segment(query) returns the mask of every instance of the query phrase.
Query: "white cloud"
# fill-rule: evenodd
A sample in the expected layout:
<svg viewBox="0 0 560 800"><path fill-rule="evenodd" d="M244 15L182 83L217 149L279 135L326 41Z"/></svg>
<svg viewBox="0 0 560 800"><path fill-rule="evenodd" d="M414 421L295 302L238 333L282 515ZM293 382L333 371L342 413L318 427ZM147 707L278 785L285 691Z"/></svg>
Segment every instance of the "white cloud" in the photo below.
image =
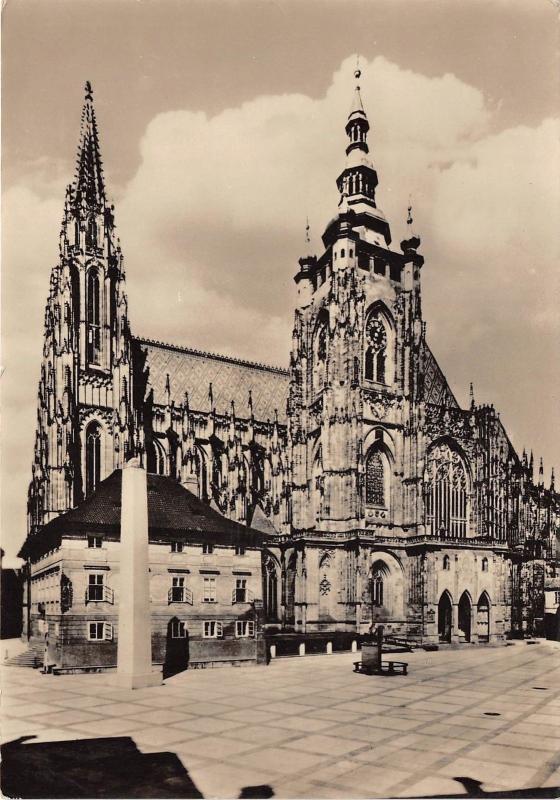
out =
<svg viewBox="0 0 560 800"><path fill-rule="evenodd" d="M472 377L486 400L497 399L515 435L533 443L550 461L554 447L542 421L554 424L553 396L559 393L557 369L549 369L558 338L559 174L558 120L546 120L536 127L495 131L495 111L479 90L449 74L435 78L414 74L380 57L363 65L362 94L371 125L370 145L379 174L378 200L393 225L394 247L401 239L410 192L413 196L416 224L424 239L424 306L432 344L454 384L465 386ZM121 192L116 212L126 263L131 318L135 332L284 365L288 360L293 309L293 276L303 250L305 219L309 214L314 246L320 249L320 235L337 208L336 176L344 165L345 123L352 96L353 57L342 62L324 98L290 95L260 97L212 117L182 109L161 114L152 119L141 142L141 163L133 179ZM35 385L41 350L42 316L50 266L56 250L64 189L49 192L42 164L4 198L4 307L25 299L25 320L11 313L5 321L19 338L4 350L15 357L11 369L18 390L10 390L10 424L4 427L8 451L17 473L28 475L30 451L17 446L21 432L33 430ZM26 489L23 485L16 491L23 510Z"/></svg>

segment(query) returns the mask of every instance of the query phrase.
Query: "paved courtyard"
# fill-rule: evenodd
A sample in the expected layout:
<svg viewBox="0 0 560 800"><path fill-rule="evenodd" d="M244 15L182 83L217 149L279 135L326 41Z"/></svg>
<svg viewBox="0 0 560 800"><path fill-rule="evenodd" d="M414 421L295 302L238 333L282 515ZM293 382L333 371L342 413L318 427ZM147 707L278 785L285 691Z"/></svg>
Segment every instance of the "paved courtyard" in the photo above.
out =
<svg viewBox="0 0 560 800"><path fill-rule="evenodd" d="M353 653L277 660L268 667L187 671L165 681L165 685L145 690L120 690L111 685L109 675L44 676L35 670L11 667L3 669L2 740L6 742L30 735L23 748L42 742L129 737L142 754L175 753L199 793L205 797L273 796L287 798L406 797L466 795L479 780L485 793L546 787L553 797L560 782L560 644L542 641L535 644L516 642L508 646L414 653L403 657L409 662L409 676L379 677L352 673ZM99 766L99 782L105 779Z"/></svg>

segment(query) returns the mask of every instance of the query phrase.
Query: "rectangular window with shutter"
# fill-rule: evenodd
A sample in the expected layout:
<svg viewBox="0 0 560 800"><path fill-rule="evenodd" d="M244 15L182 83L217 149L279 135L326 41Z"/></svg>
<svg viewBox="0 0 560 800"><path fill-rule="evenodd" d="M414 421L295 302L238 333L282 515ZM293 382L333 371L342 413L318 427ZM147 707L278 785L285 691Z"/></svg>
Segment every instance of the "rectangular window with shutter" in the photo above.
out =
<svg viewBox="0 0 560 800"><path fill-rule="evenodd" d="M209 621L204 621L203 626L203 638L221 638L223 634L223 628L222 623L218 621L211 620Z"/></svg>
<svg viewBox="0 0 560 800"><path fill-rule="evenodd" d="M88 640L93 641L112 641L113 637L113 627L111 623L100 621L91 621L87 623L88 629Z"/></svg>
<svg viewBox="0 0 560 800"><path fill-rule="evenodd" d="M246 620L237 620L235 628L235 634L237 638L253 638L255 634L255 625L254 621Z"/></svg>

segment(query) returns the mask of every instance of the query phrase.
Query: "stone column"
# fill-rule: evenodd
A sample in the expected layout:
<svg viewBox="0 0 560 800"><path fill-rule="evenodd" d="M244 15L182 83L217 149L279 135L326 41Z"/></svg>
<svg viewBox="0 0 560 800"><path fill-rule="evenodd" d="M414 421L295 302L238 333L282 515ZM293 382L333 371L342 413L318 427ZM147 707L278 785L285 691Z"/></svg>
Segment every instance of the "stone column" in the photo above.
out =
<svg viewBox="0 0 560 800"><path fill-rule="evenodd" d="M453 643L457 643L460 641L459 622L459 605L454 603L452 606L452 623L451 640Z"/></svg>
<svg viewBox="0 0 560 800"><path fill-rule="evenodd" d="M135 458L127 462L122 471L122 487L119 602L117 672L116 680L118 685L132 689L158 685L162 682L161 667L156 671L152 671L151 634L151 622L149 584L148 506L147 495L147 475L139 460Z"/></svg>

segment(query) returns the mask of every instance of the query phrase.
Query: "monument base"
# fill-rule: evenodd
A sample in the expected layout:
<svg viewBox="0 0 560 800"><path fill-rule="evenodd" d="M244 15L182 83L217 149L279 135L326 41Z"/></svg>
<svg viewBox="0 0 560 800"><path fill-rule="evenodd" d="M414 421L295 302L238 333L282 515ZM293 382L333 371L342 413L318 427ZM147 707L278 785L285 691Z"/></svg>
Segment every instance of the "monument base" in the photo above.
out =
<svg viewBox="0 0 560 800"><path fill-rule="evenodd" d="M130 674L117 672L113 677L112 683L121 688L136 689L147 688L162 685L163 681L162 671L139 674Z"/></svg>

